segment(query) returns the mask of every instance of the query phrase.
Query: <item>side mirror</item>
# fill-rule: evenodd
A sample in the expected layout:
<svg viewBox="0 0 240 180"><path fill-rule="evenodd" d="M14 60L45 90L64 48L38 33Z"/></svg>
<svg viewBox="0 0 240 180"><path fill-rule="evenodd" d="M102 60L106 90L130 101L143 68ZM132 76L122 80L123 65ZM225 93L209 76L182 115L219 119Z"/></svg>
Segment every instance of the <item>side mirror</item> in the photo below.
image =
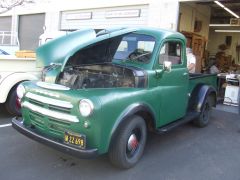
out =
<svg viewBox="0 0 240 180"><path fill-rule="evenodd" d="M164 61L163 64L163 69L164 71L171 72L172 62L170 61Z"/></svg>

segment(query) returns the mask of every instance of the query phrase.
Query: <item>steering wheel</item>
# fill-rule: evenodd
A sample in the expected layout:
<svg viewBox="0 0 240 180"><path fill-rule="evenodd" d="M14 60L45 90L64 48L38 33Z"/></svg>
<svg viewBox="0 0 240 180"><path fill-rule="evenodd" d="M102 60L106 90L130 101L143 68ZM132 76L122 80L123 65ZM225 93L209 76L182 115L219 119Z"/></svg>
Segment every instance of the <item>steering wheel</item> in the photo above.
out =
<svg viewBox="0 0 240 180"><path fill-rule="evenodd" d="M152 52L147 52L143 53L145 52L139 52L135 51L131 53L130 53L128 57L130 60L138 60L140 62L147 62L149 59L148 55L152 54L150 53Z"/></svg>
<svg viewBox="0 0 240 180"><path fill-rule="evenodd" d="M128 55L128 57L130 60L134 60L137 59L140 53L135 51L131 53Z"/></svg>

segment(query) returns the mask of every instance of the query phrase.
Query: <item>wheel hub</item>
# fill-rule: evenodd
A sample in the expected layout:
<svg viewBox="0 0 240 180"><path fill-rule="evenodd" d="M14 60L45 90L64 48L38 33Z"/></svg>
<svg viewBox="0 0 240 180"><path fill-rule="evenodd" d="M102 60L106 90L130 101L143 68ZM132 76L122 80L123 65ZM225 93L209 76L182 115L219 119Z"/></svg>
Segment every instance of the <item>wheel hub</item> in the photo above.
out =
<svg viewBox="0 0 240 180"><path fill-rule="evenodd" d="M135 134L132 134L129 138L127 146L128 146L128 150L131 151L135 151L133 150L137 149L139 143L137 138Z"/></svg>

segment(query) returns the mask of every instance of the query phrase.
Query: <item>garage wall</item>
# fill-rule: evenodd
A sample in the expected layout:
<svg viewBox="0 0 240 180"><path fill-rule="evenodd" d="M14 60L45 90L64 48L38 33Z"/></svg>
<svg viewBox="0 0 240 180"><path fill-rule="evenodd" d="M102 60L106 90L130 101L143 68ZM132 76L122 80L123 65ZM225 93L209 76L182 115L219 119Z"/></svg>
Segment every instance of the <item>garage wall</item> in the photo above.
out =
<svg viewBox="0 0 240 180"><path fill-rule="evenodd" d="M39 41L39 37L43 32L43 27L45 23L45 14L43 13L39 14L21 15L19 17L19 28L18 30L19 34L20 50L35 50L38 46Z"/></svg>
<svg viewBox="0 0 240 180"><path fill-rule="evenodd" d="M202 27L200 32L197 32L197 34L199 34L207 38L208 40L209 33L210 15L211 12L210 7L209 7L205 5L200 5L193 3L187 2L189 3L180 3L180 14L181 14L179 30L182 31L187 31L194 32L194 26L195 20L202 21Z"/></svg>
<svg viewBox="0 0 240 180"><path fill-rule="evenodd" d="M149 5L148 26L166 29L177 31L178 22L179 10L179 3L174 0L160 0L162 1L156 0L151 1Z"/></svg>
<svg viewBox="0 0 240 180"><path fill-rule="evenodd" d="M54 11L56 12L50 11L52 12L46 12L45 15L45 25L46 31L52 31L54 32L59 31L60 27L60 12L58 11Z"/></svg>
<svg viewBox="0 0 240 180"><path fill-rule="evenodd" d="M236 49L236 45L240 45L240 33L225 33L215 32L213 29L212 31L211 29L210 34L211 39L210 37L208 44L208 49L211 55L214 55L219 51L218 46L221 44L225 44L226 35L227 36L232 36L232 42L230 48L225 51L226 55L232 55L232 58L235 59L235 62L240 64L240 61L237 61Z"/></svg>
<svg viewBox="0 0 240 180"><path fill-rule="evenodd" d="M148 21L147 16L148 18L148 8L147 4L142 6L128 6L122 7L108 8L92 9L73 11L62 11L61 14L60 28L61 30L68 29L77 29L89 27L97 29L103 29L108 27L119 26L142 26L147 25Z"/></svg>

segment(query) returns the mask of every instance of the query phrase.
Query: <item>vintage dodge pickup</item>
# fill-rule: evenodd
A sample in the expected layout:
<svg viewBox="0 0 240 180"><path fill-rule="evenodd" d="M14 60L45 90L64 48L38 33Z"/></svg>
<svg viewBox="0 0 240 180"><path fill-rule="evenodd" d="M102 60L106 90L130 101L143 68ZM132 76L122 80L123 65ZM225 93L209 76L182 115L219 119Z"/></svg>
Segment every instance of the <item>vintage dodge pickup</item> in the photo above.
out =
<svg viewBox="0 0 240 180"><path fill-rule="evenodd" d="M103 30L97 33L91 29L86 29L74 32L45 44L37 49L37 58L40 65L45 67L42 73L42 81L22 82L16 90L21 103L22 111L22 117L17 117L12 120L12 126L21 133L35 140L62 151L81 158L89 158L101 154L108 153L110 161L115 165L121 168L130 168L138 162L143 154L146 143L148 131L159 133L164 133L184 123L191 121L199 127L205 127L209 122L211 108L216 105L216 75L196 74L189 74L186 65L186 45L185 38L181 33L151 28L118 28Z"/></svg>

